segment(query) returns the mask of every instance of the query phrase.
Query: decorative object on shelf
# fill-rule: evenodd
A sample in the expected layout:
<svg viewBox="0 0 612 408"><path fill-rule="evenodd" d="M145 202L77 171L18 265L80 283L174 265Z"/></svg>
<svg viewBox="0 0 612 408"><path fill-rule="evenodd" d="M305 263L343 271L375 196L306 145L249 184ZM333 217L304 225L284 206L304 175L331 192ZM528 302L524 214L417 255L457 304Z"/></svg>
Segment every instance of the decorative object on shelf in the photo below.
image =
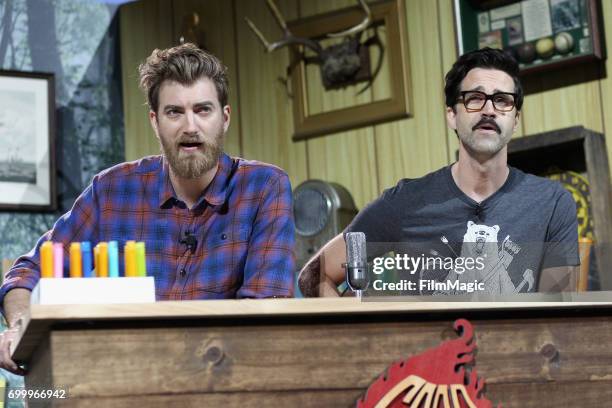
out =
<svg viewBox="0 0 612 408"><path fill-rule="evenodd" d="M205 36L203 31L200 25L200 18L198 12L193 12L184 16L183 19L180 34L178 39L180 44L188 43L192 43L196 45L202 49L206 49L204 40Z"/></svg>
<svg viewBox="0 0 612 408"><path fill-rule="evenodd" d="M508 164L529 173L556 179L572 194L577 206L578 229L579 237L585 242L591 242L588 249L592 260L589 273L589 280L597 282L601 290L610 290L612 286L612 274L608 265L612 264L612 252L609 248L612 241L612 208L610 201L612 195L606 146L604 136L581 126L576 126L513 139L508 145ZM581 260L585 263L585 258L581 255Z"/></svg>
<svg viewBox="0 0 612 408"><path fill-rule="evenodd" d="M54 75L44 73L9 71L0 71L0 189L2 193L0 197L0 210L45 211L54 211L57 205L55 163L55 114Z"/></svg>
<svg viewBox="0 0 612 408"><path fill-rule="evenodd" d="M454 5L457 42L459 54L487 46L504 49L518 59L522 74L548 70L568 65L604 59L605 53L602 37L601 0L595 0L470 0L455 0Z"/></svg>
<svg viewBox="0 0 612 408"><path fill-rule="evenodd" d="M485 379L479 378L475 367L475 351L477 346L472 325L466 319L459 319L454 322L453 327L460 337L453 340L448 340L436 347L402 361L394 363L370 385L364 397L357 402L357 408L376 408L409 407L437 408L441 406L447 408L471 407L476 408L489 408L494 405L484 395Z"/></svg>
<svg viewBox="0 0 612 408"><path fill-rule="evenodd" d="M373 79L370 69L370 55L368 45L375 43L382 47L381 43L375 36L361 42L362 33L369 27L372 21L372 14L365 0L358 0L363 10L364 16L362 21L355 25L339 32L327 33L325 37L343 39L343 41L329 46L323 46L320 40L299 36L292 33L273 0L267 0L267 4L284 33L283 38L270 44L261 32L250 19L245 18L246 22L269 53L287 46L302 46L314 53L314 56L308 56L303 52L300 59L306 63L313 63L319 65L322 82L325 90L343 88L356 83L365 81L369 82L364 90L370 86Z"/></svg>
<svg viewBox="0 0 612 408"><path fill-rule="evenodd" d="M251 20L247 19L247 23L269 53L285 46L291 46L292 55L288 73L291 77L285 82L291 84L294 118L294 140L300 140L398 119L409 116L408 64L404 5L402 0L386 0L368 4L363 0L359 0L359 6L339 10L286 23L272 0L267 0L272 13L284 32L284 38L271 44ZM325 92L336 92L352 86L356 86L354 94L360 95L381 80L382 97L366 103L360 102L355 98L341 107L329 108L314 108L308 103L312 98L313 84L321 82ZM317 71L308 67L313 63L320 67ZM367 84L358 88L363 81Z"/></svg>

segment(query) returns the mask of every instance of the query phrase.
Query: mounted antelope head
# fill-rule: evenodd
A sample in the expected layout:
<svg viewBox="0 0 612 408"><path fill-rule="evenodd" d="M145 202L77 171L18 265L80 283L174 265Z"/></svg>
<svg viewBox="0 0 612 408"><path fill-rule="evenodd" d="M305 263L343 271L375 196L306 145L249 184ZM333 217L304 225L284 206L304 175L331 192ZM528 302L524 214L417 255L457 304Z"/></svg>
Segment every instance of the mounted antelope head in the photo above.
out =
<svg viewBox="0 0 612 408"><path fill-rule="evenodd" d="M364 12L364 19L356 25L340 32L326 34L328 38L344 38L344 41L324 48L319 42L309 38L295 36L289 29L283 17L273 0L266 0L268 6L284 34L281 40L270 43L250 19L245 18L246 22L268 52L272 52L286 46L302 46L314 52L314 57L308 57L302 54L301 59L306 63L314 63L319 65L323 84L326 90L341 88L367 79L369 83L360 93L369 87L373 78L370 72L370 60L368 46L375 43L382 47L381 42L370 39L362 43L361 34L372 24L372 14L365 0L357 0ZM380 59L382 63L382 50Z"/></svg>

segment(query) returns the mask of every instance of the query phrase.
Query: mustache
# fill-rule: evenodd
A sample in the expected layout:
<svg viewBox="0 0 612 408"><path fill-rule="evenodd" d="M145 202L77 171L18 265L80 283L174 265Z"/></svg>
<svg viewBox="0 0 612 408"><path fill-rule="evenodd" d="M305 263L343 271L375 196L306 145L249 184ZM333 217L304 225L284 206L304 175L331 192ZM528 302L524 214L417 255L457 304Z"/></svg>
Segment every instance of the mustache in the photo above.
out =
<svg viewBox="0 0 612 408"><path fill-rule="evenodd" d="M501 130L497 124L494 119L488 118L482 118L477 124L472 127L473 131L477 129L479 127L486 124L491 126L495 129L498 134L501 133Z"/></svg>
<svg viewBox="0 0 612 408"><path fill-rule="evenodd" d="M207 142L204 137L200 137L202 136L197 134L193 134L191 135L185 135L179 138L175 143L178 145L185 143L192 143L207 144Z"/></svg>

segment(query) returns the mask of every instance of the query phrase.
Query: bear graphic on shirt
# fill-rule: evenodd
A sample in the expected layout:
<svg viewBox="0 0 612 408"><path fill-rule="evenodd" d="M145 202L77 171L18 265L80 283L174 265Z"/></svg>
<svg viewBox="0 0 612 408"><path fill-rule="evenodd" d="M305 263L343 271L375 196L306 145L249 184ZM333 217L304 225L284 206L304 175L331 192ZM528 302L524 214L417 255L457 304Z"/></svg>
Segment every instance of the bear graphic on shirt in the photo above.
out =
<svg viewBox="0 0 612 408"><path fill-rule="evenodd" d="M500 250L498 242L498 234L501 228L497 225L489 226L482 224L477 224L472 221L467 221L467 229L463 241L460 257L464 258L464 262L468 259L472 259L473 268L466 268L460 272L457 268L449 275L449 279L457 279L461 282L472 282L476 280L485 284L485 292L489 294L515 293L515 287L508 273L507 268L513 257L505 251ZM509 237L505 238L504 242L509 241ZM478 267L484 264L484 268L480 269Z"/></svg>

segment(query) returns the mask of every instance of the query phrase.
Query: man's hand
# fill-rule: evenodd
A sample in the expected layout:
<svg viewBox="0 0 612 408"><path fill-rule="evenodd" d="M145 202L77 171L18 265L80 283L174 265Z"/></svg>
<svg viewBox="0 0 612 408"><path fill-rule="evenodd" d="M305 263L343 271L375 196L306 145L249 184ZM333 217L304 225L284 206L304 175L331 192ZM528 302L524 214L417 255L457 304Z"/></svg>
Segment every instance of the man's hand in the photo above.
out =
<svg viewBox="0 0 612 408"><path fill-rule="evenodd" d="M10 327L0 334L0 367L8 371L18 375L25 375L25 370L19 367L12 359L10 351L11 345L15 343L18 339L19 335L19 325L14 327Z"/></svg>
<svg viewBox="0 0 612 408"><path fill-rule="evenodd" d="M16 288L9 291L6 295L4 301L4 307L6 319L8 323L9 328L0 334L0 367L17 375L25 375L25 370L21 369L12 359L10 347L15 344L19 337L19 335L24 319L29 313L29 309L31 293L28 289Z"/></svg>

